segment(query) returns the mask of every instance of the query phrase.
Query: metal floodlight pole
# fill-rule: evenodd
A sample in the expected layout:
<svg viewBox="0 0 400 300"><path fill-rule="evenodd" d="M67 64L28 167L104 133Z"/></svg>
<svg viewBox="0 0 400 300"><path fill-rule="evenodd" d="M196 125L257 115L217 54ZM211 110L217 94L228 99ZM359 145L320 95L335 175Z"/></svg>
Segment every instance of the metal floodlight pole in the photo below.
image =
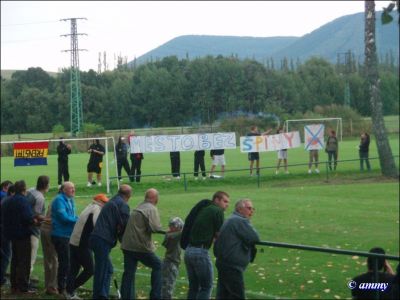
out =
<svg viewBox="0 0 400 300"><path fill-rule="evenodd" d="M78 35L88 35L84 33L77 33L77 20L79 19L88 20L85 18L68 18L66 19L62 19L59 21L71 21L71 34L60 35L64 37L71 36L71 50L62 50L62 52L71 52L70 84L70 88L71 122L71 135L75 137L77 133L81 132L83 125L83 110L82 105L81 86L80 82L79 61L79 51L88 51L85 49L78 49Z"/></svg>

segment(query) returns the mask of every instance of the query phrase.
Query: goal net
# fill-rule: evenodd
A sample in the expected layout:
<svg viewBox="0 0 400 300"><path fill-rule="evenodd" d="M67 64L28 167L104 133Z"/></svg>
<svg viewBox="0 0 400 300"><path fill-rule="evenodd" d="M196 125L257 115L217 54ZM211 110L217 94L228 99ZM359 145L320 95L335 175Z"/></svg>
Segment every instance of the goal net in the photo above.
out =
<svg viewBox="0 0 400 300"><path fill-rule="evenodd" d="M342 137L343 133L342 128L342 118L318 118L314 119L304 119L286 120L284 123L284 129L286 132L293 131L299 131L302 140L304 140L304 126L312 124L324 124L326 130L325 134L326 136L330 129L331 130L335 130L336 132L337 137L342 141Z"/></svg>
<svg viewBox="0 0 400 300"><path fill-rule="evenodd" d="M102 168L101 172L102 176L103 185L105 184L108 195L110 192L111 179L115 179L115 183L119 188L119 182L117 176L117 166L115 150L115 142L114 137L93 137L89 138L67 138L59 139L27 140L1 141L1 181L8 180L14 181L19 180L25 180L29 187L36 185L37 176L46 175L50 177L50 183L52 187L57 186L58 177L57 156L57 147L60 141L64 141L67 144L71 145L71 153L68 160L70 179L77 187L84 187L87 183L87 166L90 156L87 151L91 144L97 139L99 140L101 145L105 148L105 153L103 157ZM14 166L15 164L14 150L18 144L25 143L31 143L32 146L36 143L44 143L48 142L47 165ZM99 189L95 186L94 193ZM94 172L93 179L96 179L96 175Z"/></svg>

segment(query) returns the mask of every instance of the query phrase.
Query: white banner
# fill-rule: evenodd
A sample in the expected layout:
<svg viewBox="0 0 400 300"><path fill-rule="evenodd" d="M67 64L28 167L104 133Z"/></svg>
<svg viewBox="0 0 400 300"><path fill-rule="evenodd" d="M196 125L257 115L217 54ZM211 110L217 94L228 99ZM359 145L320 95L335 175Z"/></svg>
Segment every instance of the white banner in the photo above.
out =
<svg viewBox="0 0 400 300"><path fill-rule="evenodd" d="M313 124L311 125L306 125L304 128L304 134L305 142L304 140L305 150L319 150L324 149L324 128L325 128L323 124Z"/></svg>
<svg viewBox="0 0 400 300"><path fill-rule="evenodd" d="M236 136L234 132L227 133L219 133L197 134L175 135L144 136L130 136L130 153L142 153L161 152L184 151L206 150L219 149L236 149Z"/></svg>
<svg viewBox="0 0 400 300"><path fill-rule="evenodd" d="M250 136L240 137L240 148L241 152L256 152L275 151L283 149L288 149L293 148L300 147L300 136L298 130L293 132L284 133L272 135L258 136Z"/></svg>

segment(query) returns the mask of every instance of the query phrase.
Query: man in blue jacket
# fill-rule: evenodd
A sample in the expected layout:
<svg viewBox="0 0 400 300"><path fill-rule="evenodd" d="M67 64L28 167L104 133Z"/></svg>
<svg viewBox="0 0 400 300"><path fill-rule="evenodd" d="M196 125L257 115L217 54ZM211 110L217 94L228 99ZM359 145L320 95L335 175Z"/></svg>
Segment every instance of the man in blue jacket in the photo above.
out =
<svg viewBox="0 0 400 300"><path fill-rule="evenodd" d="M216 299L245 299L245 290L243 276L244 271L251 260L251 251L255 243L259 241L259 235L250 223L250 219L253 215L254 209L253 205L250 199L241 199L236 203L234 213L225 221L215 242L214 247L214 253L216 257L216 265L218 272L217 292Z"/></svg>
<svg viewBox="0 0 400 300"><path fill-rule="evenodd" d="M75 191L75 187L72 182L66 181L61 187L61 191L52 202L51 207L51 215L52 227L51 238L58 256L58 268L57 272L58 289L60 294L66 295L66 282L70 266L69 243L69 239L72 233L75 224L78 218L75 212L75 205L74 201Z"/></svg>
<svg viewBox="0 0 400 300"><path fill-rule="evenodd" d="M120 187L117 194L107 203L103 207L99 215L89 240L89 246L93 251L95 264L93 282L93 299L109 299L109 290L113 268L109 255L112 249L117 244L117 240L121 240L130 215L130 208L127 204L132 194L132 187L123 183Z"/></svg>

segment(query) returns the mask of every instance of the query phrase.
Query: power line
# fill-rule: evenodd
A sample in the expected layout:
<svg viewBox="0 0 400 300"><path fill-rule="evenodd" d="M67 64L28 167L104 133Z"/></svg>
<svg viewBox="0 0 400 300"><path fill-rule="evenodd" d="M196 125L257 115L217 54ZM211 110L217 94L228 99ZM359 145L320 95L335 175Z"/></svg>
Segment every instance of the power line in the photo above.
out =
<svg viewBox="0 0 400 300"><path fill-rule="evenodd" d="M13 26L18 26L31 25L42 24L55 23L59 22L59 20L55 20L53 21L49 21L35 22L25 23L9 24L3 24L0 26L4 27Z"/></svg>

